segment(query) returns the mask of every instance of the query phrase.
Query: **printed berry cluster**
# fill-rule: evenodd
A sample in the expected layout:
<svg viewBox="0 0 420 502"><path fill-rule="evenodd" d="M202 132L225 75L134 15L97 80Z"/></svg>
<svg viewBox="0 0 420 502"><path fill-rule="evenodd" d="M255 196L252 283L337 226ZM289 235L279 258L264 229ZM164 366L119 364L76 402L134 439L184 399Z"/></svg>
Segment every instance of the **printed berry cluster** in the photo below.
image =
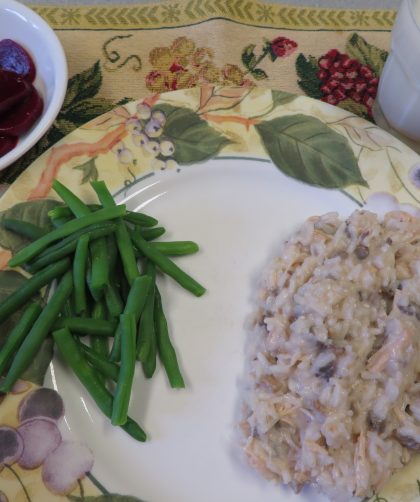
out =
<svg viewBox="0 0 420 502"><path fill-rule="evenodd" d="M362 64L355 59L351 59L347 54L341 53L337 49L332 49L318 59L319 70L317 76L321 82L320 89L323 95L321 99L329 104L336 105L348 98L353 100L366 106L369 116L372 116L372 108L377 92L378 84L379 80L369 66Z"/></svg>

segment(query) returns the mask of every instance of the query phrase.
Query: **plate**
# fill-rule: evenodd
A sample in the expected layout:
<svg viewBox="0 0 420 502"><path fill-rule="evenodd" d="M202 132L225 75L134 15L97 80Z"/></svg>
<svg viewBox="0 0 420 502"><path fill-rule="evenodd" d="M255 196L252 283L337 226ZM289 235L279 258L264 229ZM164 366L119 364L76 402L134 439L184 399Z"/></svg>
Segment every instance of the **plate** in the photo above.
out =
<svg viewBox="0 0 420 502"><path fill-rule="evenodd" d="M192 239L200 244L200 253L176 262L208 288L203 298L194 298L168 279L159 279L171 334L178 351L187 386L186 390L170 390L162 370L149 382L137 371L130 414L144 426L152 440L140 445L105 420L81 386L56 357L51 361L44 384L57 390L64 398L66 411L62 434L86 442L96 458L89 481L82 480L88 489L132 495L148 501L233 501L326 501L325 497L308 489L299 494L261 479L243 460L236 436L247 316L252 312L251 294L258 282L259 274L271 256L278 252L283 240L309 216L336 210L343 216L367 202L374 208L399 204L415 212L420 196L420 162L417 154L374 125L340 109L305 97L255 88L204 87L154 96L122 106L88 123L58 143L24 172L0 201L1 211L20 203L33 220L45 218L46 199L55 198L49 187L56 176L85 200L95 202L89 180L104 179L118 202L125 202L130 210L151 213L169 230L164 239ZM388 500L401 500L401 484L415 496L417 492L415 463L394 477L384 493ZM4 267L14 247L0 232L0 264ZM18 404L19 396L7 397L0 407L0 425L5 423L6 410ZM0 281L7 281L4 271L0 273ZM46 490L38 479L37 489Z"/></svg>
<svg viewBox="0 0 420 502"><path fill-rule="evenodd" d="M34 84L44 101L44 108L41 116L28 132L20 137L18 143L14 149L0 158L0 170L5 168L14 162L26 152L45 134L60 111L65 96L67 85L67 66L66 57L60 41L54 31L41 17L28 7L15 0L0 0L0 40L7 38L12 39L27 49L34 61L37 73Z"/></svg>

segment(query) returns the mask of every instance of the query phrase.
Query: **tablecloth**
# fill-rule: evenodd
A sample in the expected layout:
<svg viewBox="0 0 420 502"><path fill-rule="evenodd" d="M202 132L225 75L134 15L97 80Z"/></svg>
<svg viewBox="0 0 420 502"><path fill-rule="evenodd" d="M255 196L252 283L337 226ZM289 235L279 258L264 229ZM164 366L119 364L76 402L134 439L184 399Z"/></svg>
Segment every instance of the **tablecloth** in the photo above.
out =
<svg viewBox="0 0 420 502"><path fill-rule="evenodd" d="M0 180L3 190L42 152L74 129L118 104L153 93L158 93L210 83L240 86L250 84L304 94L336 104L370 119L380 71L386 58L395 11L368 9L353 10L306 7L267 3L250 0L176 0L170 2L151 4L100 6L66 6L36 5L32 6L56 31L64 46L68 61L70 79L63 107L53 126L40 142L21 159L0 174Z"/></svg>

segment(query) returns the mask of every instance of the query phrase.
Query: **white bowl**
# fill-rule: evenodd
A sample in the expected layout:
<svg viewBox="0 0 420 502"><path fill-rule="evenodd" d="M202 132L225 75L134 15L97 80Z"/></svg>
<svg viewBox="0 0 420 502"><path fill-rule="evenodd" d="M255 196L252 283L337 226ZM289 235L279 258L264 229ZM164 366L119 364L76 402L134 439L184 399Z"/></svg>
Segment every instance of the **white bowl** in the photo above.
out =
<svg viewBox="0 0 420 502"><path fill-rule="evenodd" d="M41 116L28 132L20 138L15 148L0 158L0 170L5 168L18 159L36 143L47 131L52 124L59 112L63 102L67 86L67 63L63 48L57 36L47 23L33 11L24 5L14 0L0 0L0 39L10 38L24 47L33 58L36 68L36 78L34 84L44 101L44 108Z"/></svg>

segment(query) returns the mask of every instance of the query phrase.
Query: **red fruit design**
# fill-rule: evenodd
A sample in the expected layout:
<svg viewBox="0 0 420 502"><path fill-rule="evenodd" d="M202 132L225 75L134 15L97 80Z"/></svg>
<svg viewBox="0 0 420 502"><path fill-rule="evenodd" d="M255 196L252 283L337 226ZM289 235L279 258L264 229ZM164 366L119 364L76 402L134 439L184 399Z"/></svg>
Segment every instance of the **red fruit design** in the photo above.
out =
<svg viewBox="0 0 420 502"><path fill-rule="evenodd" d="M372 106L377 93L377 89L379 81L372 69L367 65L361 63L355 59L350 58L348 54L341 53L336 49L332 49L318 59L319 70L316 75L320 81L320 90L323 95L321 99L330 104L336 105L346 99L351 99L357 103L361 103L366 106L368 115L372 117Z"/></svg>
<svg viewBox="0 0 420 502"><path fill-rule="evenodd" d="M297 42L282 36L280 36L271 41L271 50L277 57L281 57L288 56L296 50L297 46Z"/></svg>
<svg viewBox="0 0 420 502"><path fill-rule="evenodd" d="M338 103L337 99L332 95L331 94L326 96L325 96L321 98L321 100L327 102L329 104L333 105L337 105Z"/></svg>

